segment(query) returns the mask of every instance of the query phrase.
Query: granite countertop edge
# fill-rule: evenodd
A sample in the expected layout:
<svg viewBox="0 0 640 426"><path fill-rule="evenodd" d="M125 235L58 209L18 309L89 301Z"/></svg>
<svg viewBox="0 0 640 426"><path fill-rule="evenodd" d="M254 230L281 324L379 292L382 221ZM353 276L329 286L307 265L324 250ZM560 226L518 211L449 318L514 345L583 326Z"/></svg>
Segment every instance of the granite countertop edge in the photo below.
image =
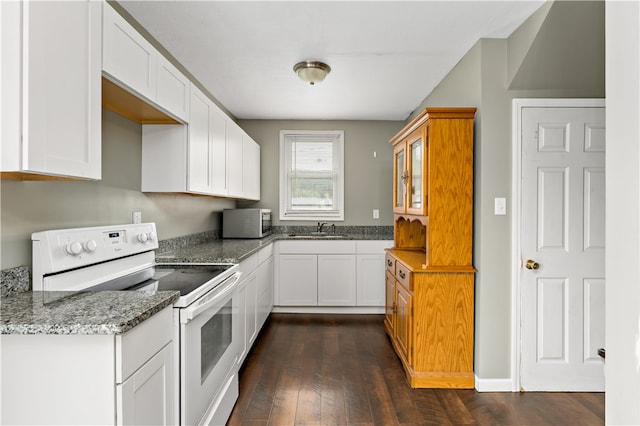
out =
<svg viewBox="0 0 640 426"><path fill-rule="evenodd" d="M178 300L179 291L165 291L153 293L112 291L90 292L45 292L37 291L16 294L3 299L0 314L0 334L5 335L119 335L127 332Z"/></svg>

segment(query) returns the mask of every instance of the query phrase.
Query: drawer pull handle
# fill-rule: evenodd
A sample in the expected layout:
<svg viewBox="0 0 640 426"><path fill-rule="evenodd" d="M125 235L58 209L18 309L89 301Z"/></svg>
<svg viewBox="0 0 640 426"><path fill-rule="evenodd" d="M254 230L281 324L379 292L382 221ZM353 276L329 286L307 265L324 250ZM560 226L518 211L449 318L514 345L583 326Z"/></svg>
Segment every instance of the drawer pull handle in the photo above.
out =
<svg viewBox="0 0 640 426"><path fill-rule="evenodd" d="M401 270L398 273L398 275L403 279L407 278L406 277L405 273Z"/></svg>
<svg viewBox="0 0 640 426"><path fill-rule="evenodd" d="M387 264L390 268L392 265L392 261L391 260L387 260Z"/></svg>

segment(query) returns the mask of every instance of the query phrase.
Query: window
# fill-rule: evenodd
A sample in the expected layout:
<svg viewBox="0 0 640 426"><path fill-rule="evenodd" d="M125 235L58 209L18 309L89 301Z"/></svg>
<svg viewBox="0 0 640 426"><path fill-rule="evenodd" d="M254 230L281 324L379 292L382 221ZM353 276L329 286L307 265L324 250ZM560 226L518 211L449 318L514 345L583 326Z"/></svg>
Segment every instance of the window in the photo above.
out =
<svg viewBox="0 0 640 426"><path fill-rule="evenodd" d="M280 220L344 220L344 160L344 131L300 131L282 130L280 134Z"/></svg>

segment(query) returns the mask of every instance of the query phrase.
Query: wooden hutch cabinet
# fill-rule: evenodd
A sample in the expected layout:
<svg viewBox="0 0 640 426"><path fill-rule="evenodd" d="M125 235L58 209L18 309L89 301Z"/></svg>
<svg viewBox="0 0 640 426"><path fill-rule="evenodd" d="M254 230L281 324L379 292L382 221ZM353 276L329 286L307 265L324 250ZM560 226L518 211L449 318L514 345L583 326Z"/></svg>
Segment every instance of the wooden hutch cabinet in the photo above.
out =
<svg viewBox="0 0 640 426"><path fill-rule="evenodd" d="M394 247L386 251L386 303L384 327L403 365L410 385L415 388L474 388L473 360L474 322L474 268L472 264L473 208L473 125L476 108L429 108L425 109L390 141L394 148Z"/></svg>

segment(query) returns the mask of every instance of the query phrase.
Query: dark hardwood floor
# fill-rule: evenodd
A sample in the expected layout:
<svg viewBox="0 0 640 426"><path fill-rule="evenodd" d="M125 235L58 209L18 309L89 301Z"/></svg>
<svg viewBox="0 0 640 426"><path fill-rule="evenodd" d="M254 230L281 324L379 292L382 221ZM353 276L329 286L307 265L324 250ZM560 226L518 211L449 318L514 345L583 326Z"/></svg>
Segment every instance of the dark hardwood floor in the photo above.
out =
<svg viewBox="0 0 640 426"><path fill-rule="evenodd" d="M411 389L406 382L403 370L383 330L383 315L271 314L240 373L240 396L227 425L435 425L604 425L604 393L479 393L473 390Z"/></svg>

